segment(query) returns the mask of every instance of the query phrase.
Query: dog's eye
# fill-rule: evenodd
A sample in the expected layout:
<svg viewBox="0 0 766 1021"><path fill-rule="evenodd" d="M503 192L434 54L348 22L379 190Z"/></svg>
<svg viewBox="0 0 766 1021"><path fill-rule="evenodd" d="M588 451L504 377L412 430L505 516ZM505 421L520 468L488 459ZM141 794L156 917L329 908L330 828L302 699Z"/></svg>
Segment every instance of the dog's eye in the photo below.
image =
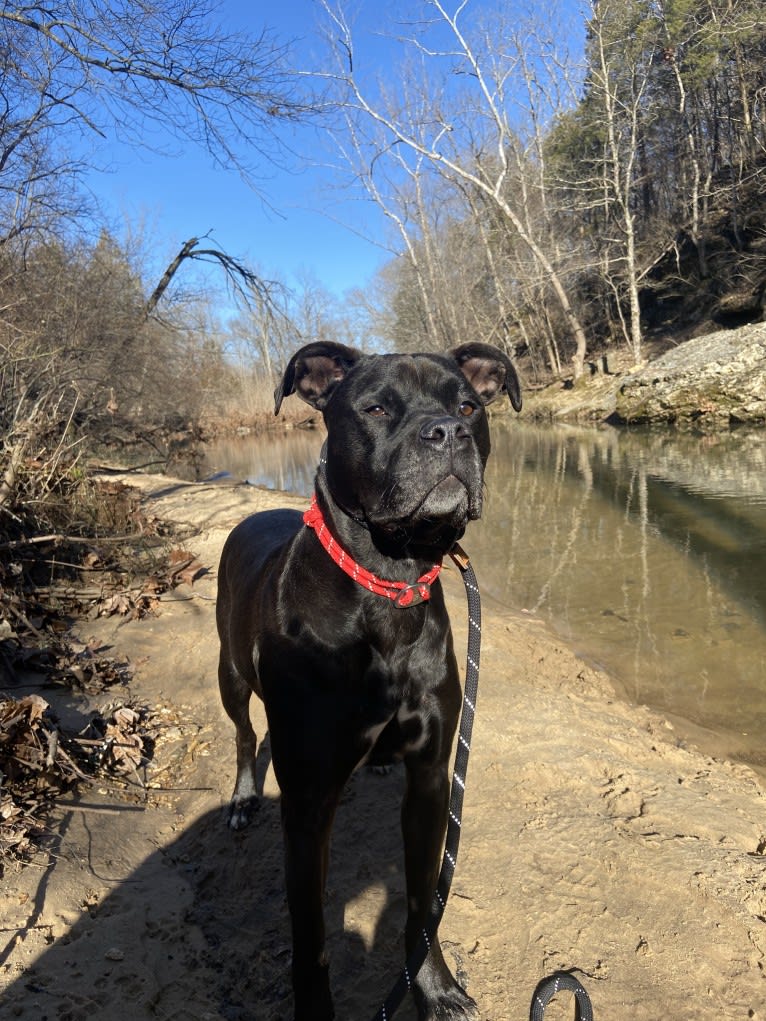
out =
<svg viewBox="0 0 766 1021"><path fill-rule="evenodd" d="M466 401L461 403L458 410L460 415L464 417L469 417L474 414L476 410L476 406L470 402Z"/></svg>
<svg viewBox="0 0 766 1021"><path fill-rule="evenodd" d="M387 416L387 411L382 406L378 405L374 405L364 410L366 414L372 417L382 417Z"/></svg>

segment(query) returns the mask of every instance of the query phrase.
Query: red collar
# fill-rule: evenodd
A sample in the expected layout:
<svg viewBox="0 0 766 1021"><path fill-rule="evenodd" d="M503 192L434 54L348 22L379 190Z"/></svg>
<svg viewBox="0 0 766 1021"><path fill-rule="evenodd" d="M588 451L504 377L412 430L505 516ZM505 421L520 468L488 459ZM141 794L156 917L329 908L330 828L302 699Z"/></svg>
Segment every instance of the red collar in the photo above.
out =
<svg viewBox="0 0 766 1021"><path fill-rule="evenodd" d="M355 581L370 591L389 599L398 607L407 607L430 599L430 587L441 571L441 562L436 564L413 584L401 581L390 581L381 579L355 562L345 550L336 541L330 533L314 494L310 507L304 514L304 523L315 531L320 542L335 563Z"/></svg>

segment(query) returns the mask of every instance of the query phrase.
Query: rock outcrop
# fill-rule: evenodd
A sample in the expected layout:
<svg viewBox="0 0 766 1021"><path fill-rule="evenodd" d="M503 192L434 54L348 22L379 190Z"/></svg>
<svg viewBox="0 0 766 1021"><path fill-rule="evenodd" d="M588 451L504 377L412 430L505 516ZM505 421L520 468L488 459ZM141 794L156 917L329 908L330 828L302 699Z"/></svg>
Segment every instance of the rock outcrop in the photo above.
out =
<svg viewBox="0 0 766 1021"><path fill-rule="evenodd" d="M644 367L624 377L618 390L611 420L623 423L669 423L719 426L725 423L766 423L766 322L732 331L727 330L696 338L680 345Z"/></svg>

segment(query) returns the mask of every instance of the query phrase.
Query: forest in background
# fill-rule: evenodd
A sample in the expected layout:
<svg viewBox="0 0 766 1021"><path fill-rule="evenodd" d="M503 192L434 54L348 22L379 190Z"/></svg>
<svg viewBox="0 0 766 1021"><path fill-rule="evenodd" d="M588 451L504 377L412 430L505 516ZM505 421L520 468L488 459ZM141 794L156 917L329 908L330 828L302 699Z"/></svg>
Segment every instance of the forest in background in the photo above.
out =
<svg viewBox="0 0 766 1021"><path fill-rule="evenodd" d="M529 14L501 4L496 15L472 22L470 4L448 6L434 0L416 35L398 39L405 58L399 90L373 99L354 69L354 34L346 21L335 16L336 83L340 84L343 153L372 198L385 210L400 237L400 256L383 269L380 329L396 346L433 347L468 335L499 343L526 360L527 373L537 379L581 374L594 351L626 349L633 365L645 359L646 338L664 332L684 335L701 320L760 302L766 271L763 191L766 135L766 26L760 4L751 0L599 0L586 7L586 38L583 62L567 53L566 7L533 5Z"/></svg>
<svg viewBox="0 0 766 1021"><path fill-rule="evenodd" d="M572 9L533 5L526 13L428 0L411 24L397 26L390 40L393 69L371 68L341 7L319 0L326 35L316 67L297 75L288 46L266 34L253 38L221 33L208 6L195 2L52 0L47 5L5 3L0 10L0 454L0 511L8 525L19 502L40 511L53 480L86 453L138 447L158 466L201 431L248 426L267 417L275 373L298 344L324 338L380 349L442 349L470 337L498 344L512 354L530 385L582 375L588 361L606 352L612 361L639 364L656 338L685 338L707 321L760 313L766 276L766 115L766 26L758 0L600 0L587 9L584 57L566 52ZM71 131L119 131L140 146L151 121L159 121L245 176L280 159L279 126L304 121L325 134L337 158L337 174L379 206L390 224L391 257L370 285L337 299L308 277L292 289L239 262L208 239L191 237L158 280L149 278L156 241L131 224L120 236L99 218L62 139ZM240 301L238 318L220 322L220 291L201 289L188 268L210 262Z"/></svg>

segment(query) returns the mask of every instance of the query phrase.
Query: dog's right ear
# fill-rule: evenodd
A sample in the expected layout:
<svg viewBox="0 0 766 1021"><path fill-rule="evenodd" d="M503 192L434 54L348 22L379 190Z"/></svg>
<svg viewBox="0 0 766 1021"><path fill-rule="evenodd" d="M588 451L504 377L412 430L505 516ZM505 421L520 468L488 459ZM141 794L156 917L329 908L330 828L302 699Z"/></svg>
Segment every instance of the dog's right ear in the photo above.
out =
<svg viewBox="0 0 766 1021"><path fill-rule="evenodd" d="M278 414L284 398L295 393L317 410L323 410L336 386L346 375L351 368L362 356L361 352L339 343L331 342L315 342L305 346L293 355L286 368L281 382L275 390L275 415Z"/></svg>

